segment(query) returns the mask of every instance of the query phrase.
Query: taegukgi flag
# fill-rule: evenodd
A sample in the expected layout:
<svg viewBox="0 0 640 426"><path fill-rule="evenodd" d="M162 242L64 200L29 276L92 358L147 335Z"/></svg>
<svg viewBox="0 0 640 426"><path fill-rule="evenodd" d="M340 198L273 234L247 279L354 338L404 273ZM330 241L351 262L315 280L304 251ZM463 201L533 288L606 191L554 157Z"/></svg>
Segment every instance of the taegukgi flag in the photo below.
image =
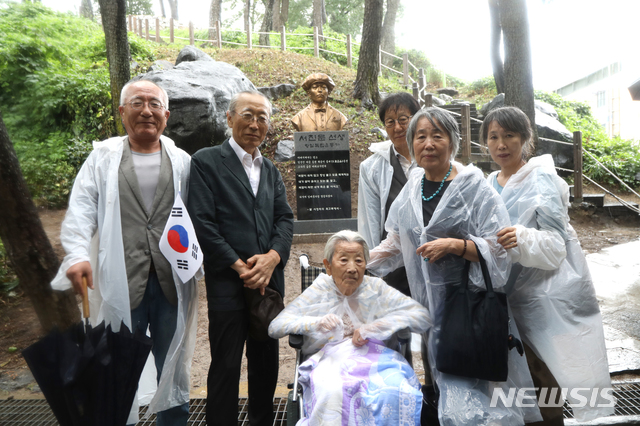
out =
<svg viewBox="0 0 640 426"><path fill-rule="evenodd" d="M203 262L203 258L190 217L179 193L176 198L159 244L160 250L171 265L173 269L183 282L186 282L194 276L201 266Z"/></svg>

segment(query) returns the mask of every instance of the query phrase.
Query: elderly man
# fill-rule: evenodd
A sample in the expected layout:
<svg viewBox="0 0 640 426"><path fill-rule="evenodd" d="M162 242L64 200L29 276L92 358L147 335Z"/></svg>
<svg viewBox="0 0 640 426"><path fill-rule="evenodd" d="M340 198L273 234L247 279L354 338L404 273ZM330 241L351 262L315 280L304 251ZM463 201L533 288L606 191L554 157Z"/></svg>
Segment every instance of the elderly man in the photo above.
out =
<svg viewBox="0 0 640 426"><path fill-rule="evenodd" d="M286 192L280 173L269 160L262 157L258 148L265 138L270 122L271 103L260 92L247 92L237 93L231 100L227 114L227 122L232 136L221 145L200 150L193 156L191 166L190 197L188 207L204 256L208 305L210 347L212 359L208 377L207 420L208 425L237 425L237 401L243 348L245 341L248 366L249 419L252 426L273 425L273 397L277 382L279 360L278 339L259 340L248 334L248 309L243 288L264 290L268 286L284 296L284 267L288 259L293 235L293 213L287 202Z"/></svg>
<svg viewBox="0 0 640 426"><path fill-rule="evenodd" d="M195 344L196 310L192 301L198 298L195 278L183 284L160 252L159 242L177 194L186 187L189 176L190 156L162 135L169 116L167 92L152 82L142 80L129 83L122 89L119 110L128 135L94 143L94 149L83 165L75 181L61 233L61 241L67 254L52 285L56 290L72 287L80 294L83 277L89 284L93 319L103 319L117 331L122 322L132 330L150 328L159 388L149 408L158 412L157 425L186 425L188 420L189 382L189 367ZM135 402L128 423L137 423L137 402Z"/></svg>
<svg viewBox="0 0 640 426"><path fill-rule="evenodd" d="M330 106L327 101L329 95L335 86L331 77L323 73L315 73L309 75L302 84L302 88L307 92L312 102L309 106L302 110L291 119L292 123L296 131L341 131L347 121L346 116L339 111Z"/></svg>

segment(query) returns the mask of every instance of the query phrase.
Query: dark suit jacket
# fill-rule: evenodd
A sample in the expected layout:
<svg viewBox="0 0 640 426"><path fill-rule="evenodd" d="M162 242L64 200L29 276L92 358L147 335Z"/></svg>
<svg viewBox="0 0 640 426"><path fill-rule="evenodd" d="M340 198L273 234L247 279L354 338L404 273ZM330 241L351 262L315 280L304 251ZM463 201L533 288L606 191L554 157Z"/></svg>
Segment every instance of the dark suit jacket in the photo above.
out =
<svg viewBox="0 0 640 426"><path fill-rule="evenodd" d="M230 266L239 258L244 261L256 254L263 254L272 249L280 254L281 261L274 271L269 286L284 296L284 267L289 257L293 234L293 213L287 201L286 192L280 173L268 159L263 159L257 197L253 193L246 172L227 139L222 145L202 149L192 156L188 203L188 208L204 257L205 276L209 309L223 311L244 309L243 282Z"/></svg>

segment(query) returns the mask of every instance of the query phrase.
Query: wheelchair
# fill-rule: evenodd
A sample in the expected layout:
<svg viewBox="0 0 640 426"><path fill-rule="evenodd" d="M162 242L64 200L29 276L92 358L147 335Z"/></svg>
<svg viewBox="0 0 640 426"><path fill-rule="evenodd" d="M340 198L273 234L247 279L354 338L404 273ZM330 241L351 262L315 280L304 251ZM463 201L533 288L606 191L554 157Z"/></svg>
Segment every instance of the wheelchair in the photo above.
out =
<svg viewBox="0 0 640 426"><path fill-rule="evenodd" d="M293 334L289 336L289 344L296 352L296 357L294 379L293 383L288 384L289 393L287 403L287 426L294 426L301 417L301 413L303 413L302 390L302 386L298 383L299 373L299 366L305 360L301 351L303 343L303 335ZM305 291L321 273L326 273L326 269L322 267L310 266L308 255L304 254L299 256L301 276L301 292ZM407 328L396 333L398 346L394 348L407 359L410 359L407 355L410 351L409 343L411 335L411 331ZM367 271L366 275L373 275Z"/></svg>

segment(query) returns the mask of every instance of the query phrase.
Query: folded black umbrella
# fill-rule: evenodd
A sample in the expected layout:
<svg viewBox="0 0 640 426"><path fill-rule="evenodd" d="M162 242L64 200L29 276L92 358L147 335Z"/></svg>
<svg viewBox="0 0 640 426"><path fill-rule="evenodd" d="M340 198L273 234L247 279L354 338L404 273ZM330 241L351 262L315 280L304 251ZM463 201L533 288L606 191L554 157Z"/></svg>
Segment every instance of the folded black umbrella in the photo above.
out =
<svg viewBox="0 0 640 426"><path fill-rule="evenodd" d="M23 355L53 412L61 426L125 426L135 397L139 379L151 349L152 341L140 329L132 333L122 322L118 332L113 332L111 325L105 326L104 321L95 328L86 323L76 324L64 332L55 330L23 351ZM83 314L85 321L88 316L88 305Z"/></svg>

